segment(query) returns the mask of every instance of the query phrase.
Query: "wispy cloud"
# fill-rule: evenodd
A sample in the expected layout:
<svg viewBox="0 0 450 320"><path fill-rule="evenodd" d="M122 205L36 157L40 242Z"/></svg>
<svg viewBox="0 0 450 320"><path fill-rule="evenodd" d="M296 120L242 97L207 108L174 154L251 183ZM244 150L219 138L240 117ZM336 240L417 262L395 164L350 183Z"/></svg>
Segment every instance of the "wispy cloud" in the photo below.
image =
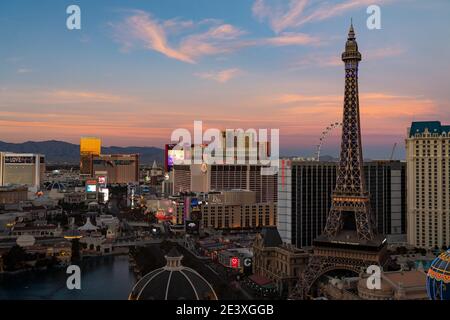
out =
<svg viewBox="0 0 450 320"><path fill-rule="evenodd" d="M203 57L230 53L243 48L255 46L277 46L310 45L318 44L320 39L303 33L291 32L283 32L273 37L265 38L259 38L243 37L249 34L245 30L217 19L204 19L198 22L176 18L161 21L145 11L134 11L119 24L113 24L115 31L115 37L122 45L124 50L128 50L137 45L160 53L170 58L193 64Z"/></svg>
<svg viewBox="0 0 450 320"><path fill-rule="evenodd" d="M283 94L273 98L273 101L284 104L295 103L308 103L312 102L325 104L334 103L342 103L343 99L342 95L313 95L291 94ZM394 95L393 94L377 92L370 92L366 93L361 93L360 98L367 101L372 100L378 101L395 100L418 100L425 101L424 97L416 96Z"/></svg>
<svg viewBox="0 0 450 320"><path fill-rule="evenodd" d="M275 46L303 45L319 44L321 39L302 33L284 32L277 36L268 38L261 41Z"/></svg>
<svg viewBox="0 0 450 320"><path fill-rule="evenodd" d="M219 71L213 71L201 73L196 73L195 75L203 79L212 80L216 81L220 83L225 83L229 81L239 75L243 73L242 72L241 70L237 68L233 68L231 69L227 69Z"/></svg>
<svg viewBox="0 0 450 320"><path fill-rule="evenodd" d="M341 67L343 63L340 57L335 55L317 54L310 54L305 56L291 64L291 70L304 69L302 68L315 67ZM406 52L405 48L398 46L388 46L383 48L369 49L363 54L363 61L373 61L390 58L397 57L402 55Z"/></svg>
<svg viewBox="0 0 450 320"><path fill-rule="evenodd" d="M129 102L131 98L128 98L113 94L109 93L88 91L61 90L46 92L44 97L53 103L122 103Z"/></svg>
<svg viewBox="0 0 450 320"><path fill-rule="evenodd" d="M308 0L289 0L288 5L283 7L281 1L274 4L268 4L267 0L256 0L254 3L252 8L253 14L256 17L261 21L268 20L272 28L276 32L280 32L290 27L295 26L302 15L307 4L308 4Z"/></svg>
<svg viewBox="0 0 450 320"><path fill-rule="evenodd" d="M189 63L195 63L198 58L209 55L215 55L233 50L230 42L238 38L246 32L229 24L224 24L217 20L203 20L198 23L190 21L184 21L177 18L163 21L158 20L146 12L140 11L135 11L132 15L128 17L121 23L115 26L116 32L116 38L127 48L132 47L136 42L147 48L158 52L165 55L170 58ZM173 45L169 41L169 36L177 32L185 31L190 28L205 27L209 28L207 30L183 36L178 45Z"/></svg>
<svg viewBox="0 0 450 320"><path fill-rule="evenodd" d="M253 14L259 21L268 21L272 29L278 33L288 29L297 28L307 23L321 21L344 14L345 12L373 4L373 0L352 0L325 2L319 5L316 1L306 0L290 0L286 1L272 0L255 0L252 8ZM378 0L377 3L378 5L394 0Z"/></svg>
<svg viewBox="0 0 450 320"><path fill-rule="evenodd" d="M86 105L95 104L129 104L135 102L136 98L105 92L82 90L63 89L47 90L30 89L24 90L12 90L5 90L2 94L2 102L15 104L16 103L35 105L35 104L42 105L47 105L51 106L55 105L72 104Z"/></svg>
<svg viewBox="0 0 450 320"><path fill-rule="evenodd" d="M120 24L117 29L119 31L118 38L128 47L132 45L130 42L130 35L133 40L139 40L147 48L154 50L171 58L190 63L194 63L193 58L176 49L173 48L169 45L164 27L154 19L153 19L147 14L143 12L138 12L138 13L127 18L124 23Z"/></svg>
<svg viewBox="0 0 450 320"><path fill-rule="evenodd" d="M406 49L402 47L398 46L393 46L389 47L390 46L386 47L370 50L369 49L365 55L367 60L370 61L375 60L393 57L400 56L406 52Z"/></svg>
<svg viewBox="0 0 450 320"><path fill-rule="evenodd" d="M440 111L436 102L425 97L421 96L416 96L400 95L384 92L366 92L360 94L360 111L363 116L364 126L367 132L375 132L381 128L390 128L389 131L398 133L405 128L412 119L417 116L423 116L438 115ZM313 95L291 94L284 94L279 96L273 97L272 101L277 104L284 106L285 113L293 115L302 119L318 117L327 118L332 122L339 120L342 116L343 97L339 95ZM396 122L404 124L403 126L396 126Z"/></svg>
<svg viewBox="0 0 450 320"><path fill-rule="evenodd" d="M28 68L19 68L17 71L18 74L23 74L32 73L33 71L32 69Z"/></svg>

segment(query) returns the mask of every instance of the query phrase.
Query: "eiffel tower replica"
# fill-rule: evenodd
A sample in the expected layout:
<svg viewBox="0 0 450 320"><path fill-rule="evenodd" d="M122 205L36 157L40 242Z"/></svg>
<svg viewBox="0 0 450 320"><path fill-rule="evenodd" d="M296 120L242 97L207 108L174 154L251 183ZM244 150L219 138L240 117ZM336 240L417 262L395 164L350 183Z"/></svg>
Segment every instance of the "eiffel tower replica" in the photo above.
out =
<svg viewBox="0 0 450 320"><path fill-rule="evenodd" d="M297 285L291 296L292 299L307 299L312 297L311 292L316 281L323 275L330 272L347 271L358 274L365 271L369 265L383 266L387 259L387 244L384 236L376 234L374 219L370 207L370 196L366 189L363 167L359 105L358 80L358 66L362 58L361 54L358 50L353 24L351 24L345 48L342 58L345 65L345 91L341 148L336 187L332 195L332 204L323 233L313 241L313 251L305 271L301 274Z"/></svg>

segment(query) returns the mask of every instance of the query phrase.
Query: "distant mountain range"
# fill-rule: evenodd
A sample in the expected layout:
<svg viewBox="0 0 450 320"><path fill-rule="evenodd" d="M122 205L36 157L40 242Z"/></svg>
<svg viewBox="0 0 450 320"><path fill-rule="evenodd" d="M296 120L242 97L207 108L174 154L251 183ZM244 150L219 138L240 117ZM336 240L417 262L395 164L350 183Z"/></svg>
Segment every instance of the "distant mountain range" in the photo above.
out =
<svg viewBox="0 0 450 320"><path fill-rule="evenodd" d="M44 154L46 157L46 162L49 164L79 164L80 153L80 149L79 145L69 143L61 141L50 141L34 142L30 141L22 143L9 143L0 141L0 151L20 153L35 153ZM164 160L164 150L156 147L120 147L113 146L109 147L102 147L102 154L127 154L136 153L140 154L140 160L141 164L152 164L155 159L160 164L162 164Z"/></svg>

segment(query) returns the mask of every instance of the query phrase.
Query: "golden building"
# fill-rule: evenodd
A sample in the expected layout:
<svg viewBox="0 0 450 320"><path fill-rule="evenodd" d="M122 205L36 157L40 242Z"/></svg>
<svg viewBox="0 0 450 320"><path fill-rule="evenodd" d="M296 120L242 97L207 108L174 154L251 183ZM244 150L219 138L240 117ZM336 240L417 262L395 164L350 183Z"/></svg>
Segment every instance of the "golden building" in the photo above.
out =
<svg viewBox="0 0 450 320"><path fill-rule="evenodd" d="M92 163L92 156L99 156L101 152L101 139L94 137L82 137L80 140L80 174L92 176L93 172Z"/></svg>

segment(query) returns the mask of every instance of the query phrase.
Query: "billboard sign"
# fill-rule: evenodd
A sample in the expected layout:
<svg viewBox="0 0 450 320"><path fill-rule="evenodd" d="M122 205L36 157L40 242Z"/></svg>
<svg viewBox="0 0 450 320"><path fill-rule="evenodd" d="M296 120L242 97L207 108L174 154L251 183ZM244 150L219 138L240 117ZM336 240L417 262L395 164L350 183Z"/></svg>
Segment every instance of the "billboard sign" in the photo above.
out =
<svg viewBox="0 0 450 320"><path fill-rule="evenodd" d="M186 234L198 235L199 233L199 223L198 221L190 220L186 220L185 222L185 226Z"/></svg>
<svg viewBox="0 0 450 320"><path fill-rule="evenodd" d="M173 149L178 145L174 144L167 144L165 150L165 168L166 172L168 172L172 171L174 165L176 164L180 164L185 160L186 156L185 151L184 149L177 150Z"/></svg>
<svg viewBox="0 0 450 320"><path fill-rule="evenodd" d="M106 181L106 176L98 176L98 183L101 185L106 186L107 182L106 183L107 179Z"/></svg>
<svg viewBox="0 0 450 320"><path fill-rule="evenodd" d="M230 260L230 264L231 268L237 268L235 269L239 268L240 264L240 261L238 257L232 257Z"/></svg>
<svg viewBox="0 0 450 320"><path fill-rule="evenodd" d="M96 193L97 191L97 181L95 180L89 180L87 181L86 182L86 193Z"/></svg>

